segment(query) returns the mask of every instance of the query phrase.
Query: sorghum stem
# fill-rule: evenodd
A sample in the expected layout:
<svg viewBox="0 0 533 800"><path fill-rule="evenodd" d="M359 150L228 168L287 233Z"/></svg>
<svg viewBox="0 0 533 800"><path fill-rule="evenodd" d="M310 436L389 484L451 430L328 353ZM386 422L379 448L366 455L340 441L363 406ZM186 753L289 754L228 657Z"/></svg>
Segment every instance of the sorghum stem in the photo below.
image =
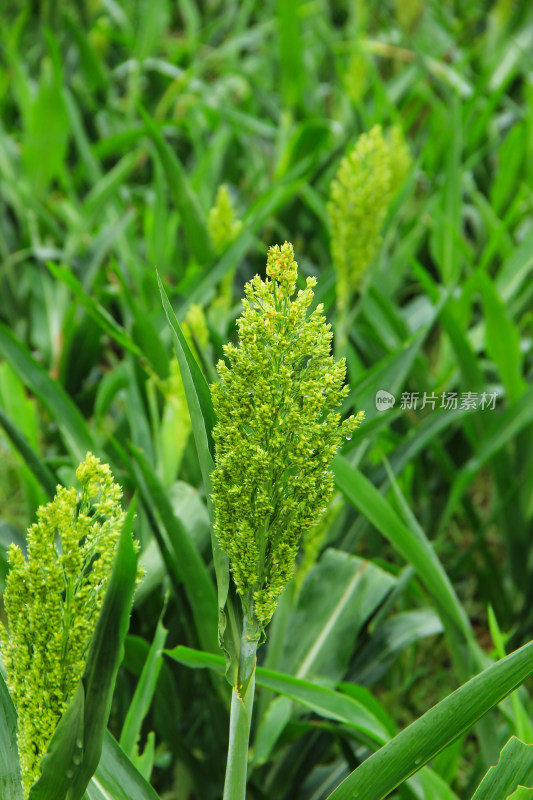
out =
<svg viewBox="0 0 533 800"><path fill-rule="evenodd" d="M246 613L243 622L243 627L240 650L238 686L233 688L232 693L228 755L223 800L246 800L246 791L248 754L248 748L255 687L255 667L258 638L255 629Z"/></svg>

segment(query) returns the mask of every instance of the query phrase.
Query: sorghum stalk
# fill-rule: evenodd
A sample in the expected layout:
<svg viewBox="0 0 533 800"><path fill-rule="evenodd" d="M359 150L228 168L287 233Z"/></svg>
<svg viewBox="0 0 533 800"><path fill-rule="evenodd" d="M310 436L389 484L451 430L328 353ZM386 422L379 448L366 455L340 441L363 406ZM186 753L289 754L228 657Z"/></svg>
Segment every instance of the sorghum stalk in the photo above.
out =
<svg viewBox="0 0 533 800"><path fill-rule="evenodd" d="M349 438L363 417L362 413L341 422L337 408L349 389L344 384L345 360L335 361L330 353L332 333L323 316L321 304L309 315L316 279L307 277L306 288L296 293L297 268L291 243L269 248L265 282L256 275L245 287L244 311L238 323L240 345L227 344L224 349L229 364L218 361L219 382L212 387L213 402L218 421L213 433L216 446L215 469L212 476L216 536L229 558L233 579L244 609L237 684L233 687L229 747L224 800L243 800L245 796L247 753L253 699L256 651L282 591L292 575L300 536L320 519L331 497L333 482L330 463L344 436Z"/></svg>

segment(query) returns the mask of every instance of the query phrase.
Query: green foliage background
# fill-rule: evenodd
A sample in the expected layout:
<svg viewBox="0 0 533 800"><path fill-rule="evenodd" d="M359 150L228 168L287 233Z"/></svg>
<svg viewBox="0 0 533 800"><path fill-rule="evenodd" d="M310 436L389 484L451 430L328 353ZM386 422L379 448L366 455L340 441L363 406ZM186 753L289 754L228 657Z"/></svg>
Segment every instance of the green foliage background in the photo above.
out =
<svg viewBox="0 0 533 800"><path fill-rule="evenodd" d="M331 182L342 158L372 125L401 127L414 162L406 182L388 209L379 250L350 309L346 351L350 391L343 412L366 409L366 421L334 461L336 493L323 524L304 541L295 579L283 596L258 657L263 667L299 679L303 684L258 683L247 789L250 798L324 799L371 751L489 663L529 641L533 614L533 564L530 545L533 511L533 84L533 8L525 2L391 2L128 0L41 0L23 4L7 0L0 12L0 591L7 575L6 550L12 540L22 545L38 505L51 497L58 482L68 485L88 449L109 463L128 496L140 491L136 526L146 575L138 591L111 712L110 730L159 796L176 800L221 797L228 735L228 687L218 672L187 667L161 653L180 646L217 654L217 611L207 501L155 268L208 383L225 342L234 338L243 283L264 269L268 245L292 240L302 275L318 277L317 297L337 330L336 274L331 261L327 206ZM533 745L528 686L448 747L394 797L469 798L512 734ZM241 225L222 252L208 237L209 213L221 184L226 184ZM131 778L110 737L101 760L101 784L119 795ZM498 393L495 409L441 408L442 392ZM396 395L395 408L379 413L374 402L379 388ZM401 408L401 392L419 393L418 409ZM324 704L342 696L342 712L323 714ZM421 407L424 393L438 397L434 410ZM155 797L145 785L126 797ZM326 702L312 687L338 691ZM204 309L208 336L197 318ZM101 800L93 784L88 796Z"/></svg>

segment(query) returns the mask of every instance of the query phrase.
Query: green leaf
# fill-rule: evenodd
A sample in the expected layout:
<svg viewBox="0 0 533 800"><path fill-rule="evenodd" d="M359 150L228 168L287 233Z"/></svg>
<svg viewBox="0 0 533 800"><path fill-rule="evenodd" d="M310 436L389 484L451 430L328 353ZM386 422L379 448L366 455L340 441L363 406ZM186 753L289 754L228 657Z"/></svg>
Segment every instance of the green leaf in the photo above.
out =
<svg viewBox="0 0 533 800"><path fill-rule="evenodd" d="M360 379L350 388L350 393L341 406L344 411L353 407L357 401L357 407L365 410L365 422L381 416L380 423L387 417L377 410L375 401L377 389L384 389L396 395L400 392L424 341L427 329L422 334L418 333L409 340L405 341L400 349L386 356L363 373Z"/></svg>
<svg viewBox="0 0 533 800"><path fill-rule="evenodd" d="M516 192L516 188L520 183L522 177L520 173L523 167L523 162L526 154L527 129L524 122L517 122L510 130L505 140L499 148L497 155L498 169L495 179L490 188L490 200L496 214L500 216L505 209L506 204L510 201Z"/></svg>
<svg viewBox="0 0 533 800"><path fill-rule="evenodd" d="M279 664L281 670L302 679L318 676L322 679L340 680L346 671L358 634L367 620L371 618L395 584L394 577L369 562L330 547L307 575L296 605L287 623L282 654ZM255 738L254 757L258 763L266 762L275 744L291 717L292 705L284 698L276 698L262 718Z"/></svg>
<svg viewBox="0 0 533 800"><path fill-rule="evenodd" d="M306 48L301 43L299 12L300 0L277 0L279 47L281 70L281 91L284 107L289 110L296 110L302 103L303 80L305 76L305 72L303 64L303 56Z"/></svg>
<svg viewBox="0 0 533 800"><path fill-rule="evenodd" d="M168 182L169 189L180 215L191 251L199 263L203 265L211 263L214 259L214 252L207 229L206 221L201 209L199 201L190 184L182 165L173 151L161 135L156 125L148 113L139 104L139 112L145 123L148 133L154 144Z"/></svg>
<svg viewBox="0 0 533 800"><path fill-rule="evenodd" d="M158 796L154 790L141 775L127 757L110 733L106 731L104 737L102 755L96 772L87 788L87 794L90 800L159 800Z"/></svg>
<svg viewBox="0 0 533 800"><path fill-rule="evenodd" d="M389 740L389 732L382 719L375 715L372 705L376 702L373 698L367 702L367 694L364 690L357 699L323 686L276 671L257 667L255 673L255 681L257 685L283 695L301 704L309 710L325 718L340 721L352 727L362 731L372 739L380 743ZM220 656L214 656L182 646L178 646L172 650L164 651L168 656L181 663L190 667L214 669L221 672L224 668L224 659Z"/></svg>
<svg viewBox="0 0 533 800"><path fill-rule="evenodd" d="M391 575L370 562L329 547L307 576L287 626L284 649L280 664L281 670L301 678L312 677L316 675L338 681L344 674L350 659L358 633L395 585L395 579Z"/></svg>
<svg viewBox="0 0 533 800"><path fill-rule="evenodd" d="M137 560L132 538L132 532L136 503L134 498L131 503L123 526L111 577L106 592L102 609L91 642L85 669L73 699L59 723L52 737L48 750L41 763L41 776L31 789L29 800L63 800L67 791L69 800L82 800L88 784L99 763L117 673L123 654L123 644L127 631L137 572Z"/></svg>
<svg viewBox="0 0 533 800"><path fill-rule="evenodd" d="M503 383L507 391L510 401L517 400L527 387L522 374L522 356L520 348L520 336L494 286L493 280L483 273L479 273L476 278L482 293L485 316L485 339L487 352L493 360L497 367Z"/></svg>
<svg viewBox="0 0 533 800"><path fill-rule="evenodd" d="M182 581L191 607L199 640L204 649L214 652L218 651L217 632L217 600L212 580L202 559L181 521L175 514L166 492L143 452L130 445L129 450L140 471L142 481L140 485L143 493L143 499L152 512L157 510L167 534L166 546L162 554L168 569Z"/></svg>
<svg viewBox="0 0 533 800"><path fill-rule="evenodd" d="M473 678L423 715L365 761L329 796L327 800L382 800L399 785L416 772L445 747L468 730L489 711L533 674L533 641L521 648Z"/></svg>
<svg viewBox="0 0 533 800"><path fill-rule="evenodd" d="M52 60L46 56L42 62L38 93L30 108L25 122L22 149L23 164L25 173L31 180L34 190L38 195L44 193L53 179L61 172L66 154L69 132L68 117L61 89L61 76L54 67Z"/></svg>
<svg viewBox="0 0 533 800"><path fill-rule="evenodd" d="M4 429L14 446L19 452L23 458L26 465L32 472L50 498L54 496L58 482L55 476L31 446L29 442L23 433L0 407L0 424Z"/></svg>
<svg viewBox="0 0 533 800"><path fill-rule="evenodd" d="M214 442L212 436L212 430L216 423L216 418L212 403L210 389L181 329L162 282L158 273L158 282L163 306L173 338L180 371L186 394L196 447L200 463L205 490L210 499L211 489L211 481L210 476L214 466ZM211 508L211 502L209 498L209 505Z"/></svg>
<svg viewBox="0 0 533 800"><path fill-rule="evenodd" d="M149 710L153 698L162 664L162 652L168 632L163 623L163 618L166 608L166 603L159 620L153 640L138 683L133 697L129 706L120 736L120 746L131 760L135 754L138 741L140 737L142 724Z"/></svg>
<svg viewBox="0 0 533 800"><path fill-rule="evenodd" d="M505 800L519 787L533 789L533 745L529 745L522 742L517 737L512 736L501 751L498 764L489 769L473 796L472 800Z"/></svg>
<svg viewBox="0 0 533 800"><path fill-rule="evenodd" d="M0 323L0 351L10 363L26 386L40 399L56 422L75 463L83 461L88 451L96 452L95 444L83 417L78 409L60 385L52 379L45 369L37 363L24 346L15 337L6 326Z"/></svg>
<svg viewBox="0 0 533 800"><path fill-rule="evenodd" d="M411 564L435 601L444 624L451 622L467 641L471 634L468 619L456 595L452 585L430 543L419 528L413 529L407 527L389 504L363 474L352 467L344 457L336 455L332 463L336 486L344 495L391 543L407 562Z"/></svg>
<svg viewBox="0 0 533 800"><path fill-rule="evenodd" d="M212 491L211 476L214 466L214 445L212 433L216 420L209 387L189 347L171 306L162 283L158 274L158 281L163 305L173 337L181 375L186 395L196 448L201 469L211 526L211 540L217 584L219 615L219 642L226 655L227 670L226 675L228 681L232 686L236 686L242 622L240 603L230 589L229 560L221 548L214 532L214 510L211 497Z"/></svg>
<svg viewBox="0 0 533 800"><path fill-rule="evenodd" d="M71 788L75 772L83 759L85 700L84 684L80 681L67 709L63 715L50 741L47 751L40 764L41 776L30 790L29 800L63 800Z"/></svg>
<svg viewBox="0 0 533 800"><path fill-rule="evenodd" d="M443 514L440 526L442 530L451 517L456 506L466 489L485 464L514 438L519 434L522 429L533 422L533 386L532 386L504 411L496 417L487 429L482 439L478 441L476 449L471 457L456 477L451 490L446 508Z"/></svg>
<svg viewBox="0 0 533 800"><path fill-rule="evenodd" d="M47 267L56 279L63 282L71 291L74 296L87 311L89 315L99 324L103 331L111 337L128 352L142 359L144 355L125 329L117 323L108 311L96 301L93 297L86 293L82 286L73 273L68 269L57 265L51 262L47 262Z"/></svg>
<svg viewBox="0 0 533 800"><path fill-rule="evenodd" d="M407 647L423 638L440 634L444 630L440 619L432 608L420 608L398 613L388 619L372 631L369 643L358 650L352 668L357 680L365 685L372 685L383 678L396 659Z"/></svg>
<svg viewBox="0 0 533 800"><path fill-rule="evenodd" d="M280 701L290 699L323 718L338 721L353 731L356 739L358 731L362 733L366 744L389 741L391 733L395 732L393 724L384 710L368 690L349 684L341 684L347 693L339 691L258 666L255 672L255 680L257 685L281 694ZM224 666L222 657L196 651L184 646L179 646L170 651L165 651L167 655L180 663L193 668L208 668L222 673ZM428 786L441 786L443 782L426 767L420 777L424 779ZM442 800L456 800L453 791L442 795ZM273 702L271 709L277 706Z"/></svg>
<svg viewBox="0 0 533 800"><path fill-rule="evenodd" d="M23 796L16 734L17 726L17 714L1 672L0 673L0 797L4 800L22 800Z"/></svg>
<svg viewBox="0 0 533 800"><path fill-rule="evenodd" d="M139 161L141 150L129 152L102 177L92 188L85 198L83 204L80 215L83 231L87 230L101 215L104 208L114 197L136 167Z"/></svg>

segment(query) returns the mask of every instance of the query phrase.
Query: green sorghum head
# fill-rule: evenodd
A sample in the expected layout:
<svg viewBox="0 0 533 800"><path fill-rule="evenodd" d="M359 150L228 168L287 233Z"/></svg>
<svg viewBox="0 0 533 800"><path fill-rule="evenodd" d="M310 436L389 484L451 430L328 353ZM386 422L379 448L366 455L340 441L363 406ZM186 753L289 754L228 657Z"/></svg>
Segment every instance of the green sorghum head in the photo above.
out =
<svg viewBox="0 0 533 800"><path fill-rule="evenodd" d="M213 207L210 210L208 218L208 233L215 248L218 253L222 252L238 235L242 227L242 222L237 219L228 188L224 183L218 189Z"/></svg>
<svg viewBox="0 0 533 800"><path fill-rule="evenodd" d="M347 305L349 297L359 286L364 273L375 256L381 242L380 233L391 200L402 184L411 163L410 154L399 128L393 126L387 139L383 135L381 126L377 125L359 137L351 152L342 160L331 186L328 207L332 259L337 272L337 291L340 305Z"/></svg>
<svg viewBox="0 0 533 800"><path fill-rule="evenodd" d="M37 509L38 521L29 529L27 539L27 559L16 545L11 546L8 555L10 566L4 598L9 628L0 625L1 654L6 668L8 686L18 714L18 741L24 798L40 775L39 765L59 720L73 695L83 672L88 646L97 621L112 568L118 541L125 516L120 504L122 493L120 487L114 483L110 468L89 452L75 474L81 484L81 494L74 488L58 487L54 501Z"/></svg>
<svg viewBox="0 0 533 800"><path fill-rule="evenodd" d="M218 420L214 430L216 465L213 474L213 496L216 518L215 530L222 549L228 554L234 581L247 613L261 630L269 622L279 596L293 573L295 557L301 535L321 517L331 496L333 485L330 463L344 436L350 437L362 418L362 413L341 422L338 407L347 392L344 359L336 363L330 354L332 334L319 306L309 315L316 279L307 277L307 286L293 298L298 273L292 246L286 243L269 249L265 282L256 275L245 287L244 311L238 322L239 346L229 344L224 347L229 366L223 360L218 363L219 382L212 387L214 405Z"/></svg>

